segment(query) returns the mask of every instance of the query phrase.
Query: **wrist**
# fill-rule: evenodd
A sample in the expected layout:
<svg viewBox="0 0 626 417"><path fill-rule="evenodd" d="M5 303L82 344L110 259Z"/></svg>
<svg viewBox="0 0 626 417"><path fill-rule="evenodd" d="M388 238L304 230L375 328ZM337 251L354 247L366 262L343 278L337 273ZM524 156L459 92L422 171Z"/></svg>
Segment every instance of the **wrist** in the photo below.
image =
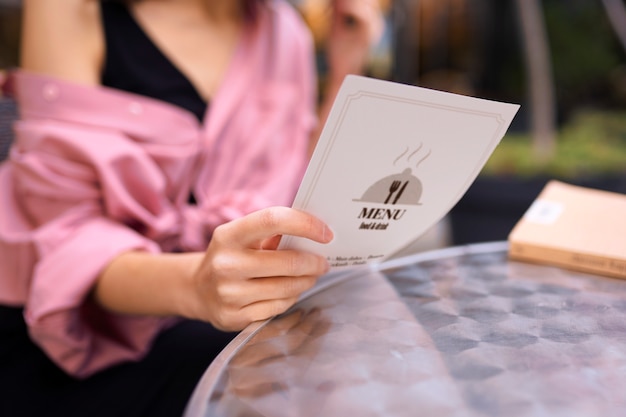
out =
<svg viewBox="0 0 626 417"><path fill-rule="evenodd" d="M151 254L143 252L127 252L119 256L108 265L99 276L94 289L94 298L101 306L110 311L123 314L162 316L178 316L189 317L189 305L195 295L191 284L193 275L202 258L202 254L189 253L181 254Z"/></svg>
<svg viewBox="0 0 626 417"><path fill-rule="evenodd" d="M200 298L196 274L199 269L205 254L199 252L180 254L180 264L181 268L180 283L175 299L175 308L179 316L190 319L201 319L200 311L202 311L202 301Z"/></svg>

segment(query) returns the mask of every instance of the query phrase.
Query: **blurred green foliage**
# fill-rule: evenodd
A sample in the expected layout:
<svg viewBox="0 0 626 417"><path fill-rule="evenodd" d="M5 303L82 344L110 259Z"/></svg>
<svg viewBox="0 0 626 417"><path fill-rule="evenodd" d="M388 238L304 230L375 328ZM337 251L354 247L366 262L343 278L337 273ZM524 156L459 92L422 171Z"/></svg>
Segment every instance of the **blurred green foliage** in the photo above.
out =
<svg viewBox="0 0 626 417"><path fill-rule="evenodd" d="M581 105L588 106L597 105L614 106L616 97L612 95L611 73L622 65L626 65L626 55L610 25L607 15L600 1L581 1L545 0L544 5L545 19L551 52L556 92L559 105L564 113L569 113Z"/></svg>
<svg viewBox="0 0 626 417"><path fill-rule="evenodd" d="M613 30L600 1L576 0L543 0L543 4L551 54L559 120L555 157L543 162L533 152L532 142L527 128L511 130L496 149L480 175L516 176L521 177L544 176L565 179L626 175L626 53ZM508 91L511 96L522 93L521 85L525 85L525 75L519 61L519 44L510 41L512 48L504 56L500 77L500 91ZM514 40L514 33L509 32L509 41ZM522 113L526 105L522 99Z"/></svg>
<svg viewBox="0 0 626 417"><path fill-rule="evenodd" d="M626 52L614 32L601 1L577 0L542 0L550 53L559 122L564 123L582 108L626 109ZM522 103L524 113L528 99L528 78L523 59L523 47L520 34L519 17L513 3L499 0L488 0L489 8L493 12L492 24L485 37L483 63L483 72L476 85L477 95L494 99Z"/></svg>
<svg viewBox="0 0 626 417"><path fill-rule="evenodd" d="M543 163L539 161L533 153L530 136L525 134L509 134L505 136L483 169L480 175L505 175L528 177L538 175L545 175L562 179L586 177L599 177L611 175L626 175L626 111L585 111L576 114L559 132L555 157Z"/></svg>

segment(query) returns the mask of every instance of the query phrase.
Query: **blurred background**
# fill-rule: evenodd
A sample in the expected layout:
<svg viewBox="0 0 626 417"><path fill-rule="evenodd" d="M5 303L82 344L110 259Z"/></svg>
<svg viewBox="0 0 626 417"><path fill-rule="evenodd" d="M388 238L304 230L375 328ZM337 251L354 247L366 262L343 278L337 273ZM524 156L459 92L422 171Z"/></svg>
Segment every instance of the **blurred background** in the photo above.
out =
<svg viewBox="0 0 626 417"><path fill-rule="evenodd" d="M626 8L624 0L380 0L388 16L385 36L372 53L369 71L372 76L435 89L520 104L521 108L508 132L473 185L444 221L444 225L426 244L441 244L441 234L445 232L443 245L498 240L504 240L549 179L558 179L569 183L626 193ZM325 31L327 0L295 0L315 32L318 48L322 48ZM324 68L321 58L322 81Z"/></svg>
<svg viewBox="0 0 626 417"><path fill-rule="evenodd" d="M521 108L508 132L473 185L445 219L415 247L422 248L507 239L509 233L549 179L558 179L569 183L626 193L626 8L624 0L380 0L387 16L385 36L372 52L368 75L399 82L484 98L521 104ZM324 75L323 48L326 29L328 0L295 0L314 32L320 54L319 70Z"/></svg>
<svg viewBox="0 0 626 417"><path fill-rule="evenodd" d="M506 239L511 229L549 179L559 179L569 183L626 193L626 0L380 0L386 15L386 30L381 40L371 52L368 76L484 98L521 104L521 108L510 129L471 188L440 225L428 244L437 246ZM0 0L0 71L18 65L20 0ZM317 47L321 86L324 82L325 66L323 48L328 28L328 0L290 0L300 11L313 32Z"/></svg>

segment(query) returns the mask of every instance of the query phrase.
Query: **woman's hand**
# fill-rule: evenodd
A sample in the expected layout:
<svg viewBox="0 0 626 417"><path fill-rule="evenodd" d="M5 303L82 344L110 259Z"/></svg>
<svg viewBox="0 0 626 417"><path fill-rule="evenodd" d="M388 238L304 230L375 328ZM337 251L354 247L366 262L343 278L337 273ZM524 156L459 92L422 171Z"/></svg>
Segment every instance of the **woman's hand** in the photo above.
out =
<svg viewBox="0 0 626 417"><path fill-rule="evenodd" d="M318 277L328 271L328 264L325 258L314 254L291 250L276 250L281 235L286 234L306 238L321 243L329 243L332 239L332 232L323 222L311 215L297 210L283 207L276 207L262 210L222 225L215 229L212 239L204 257L192 278L193 303L188 304L189 311L185 315L210 322L217 328L229 331L240 330L252 322L266 319L284 312L296 302L300 294L314 285Z"/></svg>
<svg viewBox="0 0 626 417"><path fill-rule="evenodd" d="M332 0L332 12L330 33L326 47L327 57L331 79L342 79L348 74L359 74L363 72L368 58L370 49L379 39L382 34L384 23L380 0Z"/></svg>
<svg viewBox="0 0 626 417"><path fill-rule="evenodd" d="M296 302L302 292L312 287L319 276L328 271L328 262L321 256L294 250L276 250L281 236L285 234L306 238L321 243L329 243L334 235L324 223L312 215L287 207L275 207L258 211L220 226L216 229L206 252L155 254L138 251L131 251L120 254L107 265L98 278L93 291L94 300L107 310L123 314L167 316L179 316L207 321L220 329L229 331L240 330L252 322L266 319L284 312Z"/></svg>

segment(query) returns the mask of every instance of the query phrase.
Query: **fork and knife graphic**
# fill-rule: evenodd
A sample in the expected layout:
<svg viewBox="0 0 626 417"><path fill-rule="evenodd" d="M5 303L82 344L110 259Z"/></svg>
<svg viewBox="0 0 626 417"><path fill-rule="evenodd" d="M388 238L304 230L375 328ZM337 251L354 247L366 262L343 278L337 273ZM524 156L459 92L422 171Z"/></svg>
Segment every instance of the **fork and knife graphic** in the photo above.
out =
<svg viewBox="0 0 626 417"><path fill-rule="evenodd" d="M409 181L405 181L402 185L402 181L397 180L393 180L389 188L389 193L387 197L384 202L384 204L388 204L390 200L393 195L397 190L397 193L391 204L396 204L404 191Z"/></svg>

